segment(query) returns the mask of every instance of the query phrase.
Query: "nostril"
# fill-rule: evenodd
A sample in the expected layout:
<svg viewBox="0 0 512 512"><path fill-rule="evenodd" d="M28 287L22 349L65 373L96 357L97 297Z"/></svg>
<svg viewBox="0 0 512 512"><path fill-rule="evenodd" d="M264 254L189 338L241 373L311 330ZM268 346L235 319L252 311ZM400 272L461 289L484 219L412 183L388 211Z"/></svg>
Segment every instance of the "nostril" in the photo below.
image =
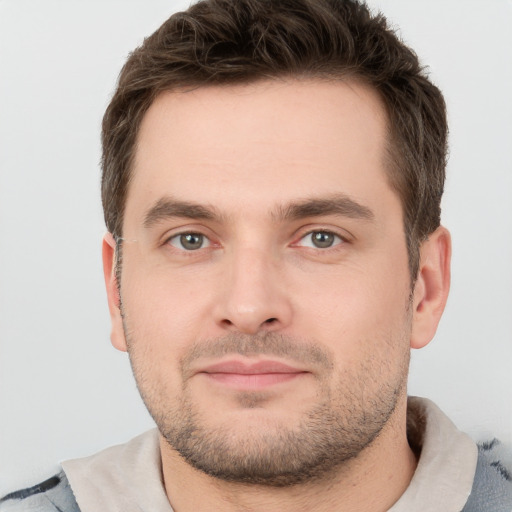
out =
<svg viewBox="0 0 512 512"><path fill-rule="evenodd" d="M278 317L272 317L260 322L258 318L251 317L247 318L242 316L241 318L224 318L219 321L222 328L232 330L232 329L254 333L260 329L265 330L278 328L280 321Z"/></svg>

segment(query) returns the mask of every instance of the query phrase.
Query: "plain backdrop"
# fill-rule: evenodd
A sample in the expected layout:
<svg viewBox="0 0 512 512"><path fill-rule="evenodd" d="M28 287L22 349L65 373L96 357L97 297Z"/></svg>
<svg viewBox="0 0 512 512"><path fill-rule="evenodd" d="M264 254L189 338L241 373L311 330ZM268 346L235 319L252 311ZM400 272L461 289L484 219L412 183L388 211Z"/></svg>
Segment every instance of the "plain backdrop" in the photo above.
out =
<svg viewBox="0 0 512 512"><path fill-rule="evenodd" d="M153 0L94 1L60 0L0 0L0 495L17 487L33 484L50 475L59 460L90 454L108 445L123 442L153 425L138 396L126 355L113 350L109 342L109 322L101 269L100 244L104 229L99 196L100 122L125 56L177 9L187 8L188 2ZM508 0L375 0L369 4L381 8L430 69L432 78L444 90L449 110L451 150L443 209L443 221L453 234L453 277L451 297L436 338L428 347L413 354L409 393L432 397L459 426L478 440L495 435L512 446L512 70L512 2Z"/></svg>

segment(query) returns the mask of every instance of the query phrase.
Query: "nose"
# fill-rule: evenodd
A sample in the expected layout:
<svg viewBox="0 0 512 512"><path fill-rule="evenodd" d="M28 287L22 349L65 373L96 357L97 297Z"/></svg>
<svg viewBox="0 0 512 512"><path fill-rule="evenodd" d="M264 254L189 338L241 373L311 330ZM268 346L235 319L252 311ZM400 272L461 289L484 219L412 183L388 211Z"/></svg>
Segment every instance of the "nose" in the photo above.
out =
<svg viewBox="0 0 512 512"><path fill-rule="evenodd" d="M227 268L219 299L216 305L216 321L225 330L250 334L255 334L262 331L274 331L283 329L290 324L292 317L292 306L283 279L282 270L279 264L261 249L248 248L238 251L226 263Z"/></svg>

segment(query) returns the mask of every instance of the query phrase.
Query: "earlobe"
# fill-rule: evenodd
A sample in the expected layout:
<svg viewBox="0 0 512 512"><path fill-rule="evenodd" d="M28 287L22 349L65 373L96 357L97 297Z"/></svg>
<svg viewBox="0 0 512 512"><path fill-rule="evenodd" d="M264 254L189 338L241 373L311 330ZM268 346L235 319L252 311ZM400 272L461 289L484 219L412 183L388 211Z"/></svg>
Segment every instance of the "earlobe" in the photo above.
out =
<svg viewBox="0 0 512 512"><path fill-rule="evenodd" d="M447 301L450 283L451 238L447 229L441 226L420 245L420 266L417 281L415 285L413 299L413 312L411 342L411 348L421 348L428 344L434 336Z"/></svg>
<svg viewBox="0 0 512 512"><path fill-rule="evenodd" d="M111 320L111 341L114 347L122 351L127 351L127 347L125 338L121 313L121 304L115 266L116 264L116 243L112 234L108 233L103 237L102 250L103 268L107 297Z"/></svg>

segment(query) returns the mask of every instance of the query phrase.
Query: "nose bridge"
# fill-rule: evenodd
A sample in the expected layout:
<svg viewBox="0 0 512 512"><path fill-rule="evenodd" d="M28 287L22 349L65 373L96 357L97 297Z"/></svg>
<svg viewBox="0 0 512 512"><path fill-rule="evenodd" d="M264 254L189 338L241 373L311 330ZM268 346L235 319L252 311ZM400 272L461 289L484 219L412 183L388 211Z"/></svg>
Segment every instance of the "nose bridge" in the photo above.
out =
<svg viewBox="0 0 512 512"><path fill-rule="evenodd" d="M274 257L270 250L254 245L245 245L232 250L227 262L226 279L222 297L219 303L218 318L224 327L233 330L249 333L255 333L261 330L274 330L284 327L289 322L291 315L291 307L285 291L281 285L280 275L282 271L279 259Z"/></svg>

